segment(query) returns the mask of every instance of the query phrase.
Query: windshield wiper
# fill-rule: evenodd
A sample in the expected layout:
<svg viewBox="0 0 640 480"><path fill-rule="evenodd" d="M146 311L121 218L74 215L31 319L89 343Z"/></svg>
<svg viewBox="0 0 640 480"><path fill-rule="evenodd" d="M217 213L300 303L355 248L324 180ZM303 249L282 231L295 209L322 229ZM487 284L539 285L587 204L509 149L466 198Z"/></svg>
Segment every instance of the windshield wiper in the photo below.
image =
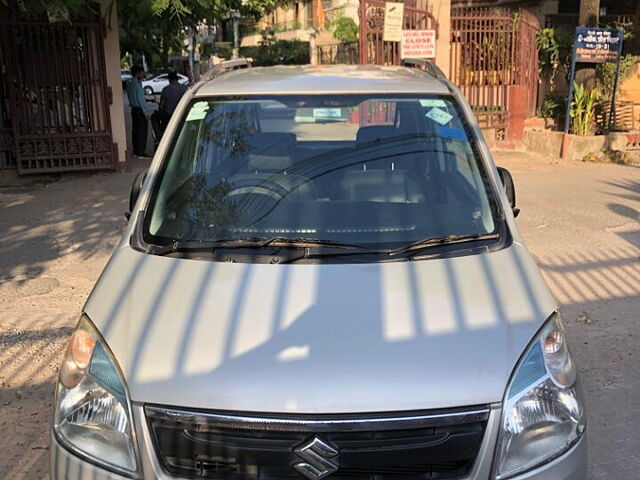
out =
<svg viewBox="0 0 640 480"><path fill-rule="evenodd" d="M499 238L499 233L493 233L491 234L470 234L456 235L454 234L442 237L432 237L423 239L395 250L388 251L387 254L392 256L412 251L443 245L478 241L495 239Z"/></svg>
<svg viewBox="0 0 640 480"><path fill-rule="evenodd" d="M212 241L181 241L177 240L165 245L149 245L149 253L157 255L165 255L180 252L210 252L220 249L262 248L271 246L276 247L292 247L301 248L324 247L345 248L363 250L368 250L366 246L330 240L308 238L304 237L245 237L247 238L223 239Z"/></svg>
<svg viewBox="0 0 640 480"><path fill-rule="evenodd" d="M258 247L275 246L315 247L333 247L338 248L361 249L369 250L369 248L363 245L323 239L318 239L303 237L273 237L269 238L256 239L258 242L262 241L262 243L257 244Z"/></svg>

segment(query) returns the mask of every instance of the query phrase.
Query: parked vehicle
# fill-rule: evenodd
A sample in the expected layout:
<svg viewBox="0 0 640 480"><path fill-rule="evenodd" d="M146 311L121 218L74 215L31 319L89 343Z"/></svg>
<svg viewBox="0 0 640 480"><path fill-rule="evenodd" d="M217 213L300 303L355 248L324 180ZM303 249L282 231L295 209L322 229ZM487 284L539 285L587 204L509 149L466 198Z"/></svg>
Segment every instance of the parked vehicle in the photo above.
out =
<svg viewBox="0 0 640 480"><path fill-rule="evenodd" d="M130 194L130 224L88 300L64 358L57 387L51 442L51 479L283 479L523 479L584 480L586 476L586 432L583 401L559 312L513 220L518 211L512 177L506 169L496 168L468 103L439 71L399 67L325 66L243 68L197 84L184 96L163 137L150 170L138 174Z"/></svg>
<svg viewBox="0 0 640 480"><path fill-rule="evenodd" d="M150 79L142 81L142 84L145 95L149 95L160 94L163 88L169 85L168 74L162 74L156 76ZM178 74L179 80L177 81L181 84L187 85L189 83L189 79L186 75Z"/></svg>
<svg viewBox="0 0 640 480"><path fill-rule="evenodd" d="M130 70L126 69L121 69L121 77L122 85L123 89L126 88L126 84L129 80L133 78Z"/></svg>

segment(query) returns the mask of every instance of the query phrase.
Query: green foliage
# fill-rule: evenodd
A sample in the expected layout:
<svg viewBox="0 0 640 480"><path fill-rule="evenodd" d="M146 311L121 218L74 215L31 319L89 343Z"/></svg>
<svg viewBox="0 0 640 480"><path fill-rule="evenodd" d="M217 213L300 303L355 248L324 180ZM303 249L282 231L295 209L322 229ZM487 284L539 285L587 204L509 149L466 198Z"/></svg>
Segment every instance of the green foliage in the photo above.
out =
<svg viewBox="0 0 640 480"><path fill-rule="evenodd" d="M40 16L38 15L47 14L61 18L68 18L74 15L82 12L87 9L95 11L98 11L98 4L89 0L0 0L0 4L16 10L25 15Z"/></svg>
<svg viewBox="0 0 640 480"><path fill-rule="evenodd" d="M338 15L336 19L328 23L327 27L333 30L333 37L343 43L350 43L358 41L359 35L358 25L356 23L352 18L342 15Z"/></svg>
<svg viewBox="0 0 640 480"><path fill-rule="evenodd" d="M276 7L280 3L276 0L151 0L153 12L157 15L168 15L183 24L189 25L204 19L215 20L219 20L227 18L231 10L235 10L239 12L242 17L257 20L267 11Z"/></svg>
<svg viewBox="0 0 640 480"><path fill-rule="evenodd" d="M589 90L582 84L574 83L574 97L571 105L570 114L572 121L572 133L582 136L592 135L594 128L596 111L599 106L601 93L598 87Z"/></svg>
<svg viewBox="0 0 640 480"><path fill-rule="evenodd" d="M201 59L207 59L214 55L215 53L215 49L213 43L209 42L204 42L206 43L202 43L200 49L200 53Z"/></svg>
<svg viewBox="0 0 640 480"><path fill-rule="evenodd" d="M229 46L222 47L218 46L215 46L217 47L213 50L213 54L220 58L227 59L225 60L231 59L231 58L233 54L233 48Z"/></svg>
<svg viewBox="0 0 640 480"><path fill-rule="evenodd" d="M566 104L567 100L566 96L557 92L550 92L546 94L538 111L538 116L542 118L553 119L558 126L564 121L566 113Z"/></svg>
<svg viewBox="0 0 640 480"><path fill-rule="evenodd" d="M179 22L168 14L155 15L153 9L153 0L147 0L129 1L119 0L118 7L120 46L122 54L128 52L135 55L135 63L139 63L139 58L143 53L147 58L150 67L157 67L161 65L154 65L152 59L156 57L165 68L170 53L179 52L182 48L182 28Z"/></svg>
<svg viewBox="0 0 640 480"><path fill-rule="evenodd" d="M569 66L571 61L572 47L572 37L554 28L544 28L537 33L536 40L536 46L538 51L539 61L539 70L541 75L549 80L553 90L556 76L561 68L568 72Z"/></svg>
<svg viewBox="0 0 640 480"><path fill-rule="evenodd" d="M616 65L615 63L606 63L596 65L596 80L601 90L604 102L610 102L612 98L614 79L615 79ZM619 89L622 82L631 75L633 68L639 57L629 54L621 56L620 65L620 71L618 83L618 89L617 94L623 93Z"/></svg>
<svg viewBox="0 0 640 480"><path fill-rule="evenodd" d="M129 58L126 56L122 56L120 59L120 64L121 68L126 69L130 69L132 66L129 61Z"/></svg>
<svg viewBox="0 0 640 480"><path fill-rule="evenodd" d="M298 65L310 63L310 56L309 43L296 40L284 40L276 39L271 32L265 32L259 45L254 47L241 47L239 52L241 56L253 58L253 65L258 66L287 65Z"/></svg>
<svg viewBox="0 0 640 480"><path fill-rule="evenodd" d="M185 26L194 28L203 21L212 24L228 18L232 10L238 11L243 19L257 20L267 11L279 4L276 0L117 0L121 53L132 53L139 58L143 54L149 58L159 58L165 68L169 54L181 52ZM24 15L39 16L48 14L70 19L79 18L86 11L99 11L100 2L93 0L0 0L0 5L4 5ZM113 8L116 0L106 0L108 8Z"/></svg>

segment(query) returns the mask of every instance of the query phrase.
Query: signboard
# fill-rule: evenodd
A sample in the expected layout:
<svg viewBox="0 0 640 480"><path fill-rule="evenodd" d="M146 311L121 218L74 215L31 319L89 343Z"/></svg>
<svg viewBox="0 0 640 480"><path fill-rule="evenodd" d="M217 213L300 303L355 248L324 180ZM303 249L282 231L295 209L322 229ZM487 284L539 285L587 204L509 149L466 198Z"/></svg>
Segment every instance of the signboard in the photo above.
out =
<svg viewBox="0 0 640 480"><path fill-rule="evenodd" d="M383 41L389 41L400 42L402 38L402 31L404 16L404 3L388 2L385 5L385 10L383 34Z"/></svg>
<svg viewBox="0 0 640 480"><path fill-rule="evenodd" d="M622 32L618 30L599 28L577 27L576 29L574 46L575 50L575 61L579 63L613 63L617 62L620 52L620 47L622 43Z"/></svg>
<svg viewBox="0 0 640 480"><path fill-rule="evenodd" d="M612 29L581 27L576 27L570 72L568 100L567 104L563 140L561 150L561 158L566 150L570 125L570 114L573 97L576 63L616 63L616 68L613 85L608 122L607 131L611 131L612 120L615 116L615 99L620 70L620 60L623 46L624 30L620 29Z"/></svg>
<svg viewBox="0 0 640 480"><path fill-rule="evenodd" d="M436 54L436 30L402 30L401 52L400 53L401 59L412 58L421 58L426 59L431 58L435 58Z"/></svg>

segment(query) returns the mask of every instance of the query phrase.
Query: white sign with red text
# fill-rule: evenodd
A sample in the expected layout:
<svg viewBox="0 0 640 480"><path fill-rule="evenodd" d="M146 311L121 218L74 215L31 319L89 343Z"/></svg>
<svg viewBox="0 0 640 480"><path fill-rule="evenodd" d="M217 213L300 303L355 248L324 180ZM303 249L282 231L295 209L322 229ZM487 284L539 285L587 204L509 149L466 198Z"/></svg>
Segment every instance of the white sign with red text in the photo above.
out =
<svg viewBox="0 0 640 480"><path fill-rule="evenodd" d="M401 59L414 58L435 58L436 54L436 30L402 30L401 51Z"/></svg>

